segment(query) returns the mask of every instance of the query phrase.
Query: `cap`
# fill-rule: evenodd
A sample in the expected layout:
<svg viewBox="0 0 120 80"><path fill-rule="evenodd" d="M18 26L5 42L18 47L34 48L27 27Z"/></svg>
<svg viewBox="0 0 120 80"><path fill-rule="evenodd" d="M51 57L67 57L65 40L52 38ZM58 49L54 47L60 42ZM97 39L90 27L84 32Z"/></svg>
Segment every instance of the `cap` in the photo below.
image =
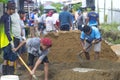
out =
<svg viewBox="0 0 120 80"><path fill-rule="evenodd" d="M9 9L16 9L16 5L14 1L8 1L6 8Z"/></svg>
<svg viewBox="0 0 120 80"><path fill-rule="evenodd" d="M44 45L50 47L52 46L52 40L49 38L43 38L39 41Z"/></svg>
<svg viewBox="0 0 120 80"><path fill-rule="evenodd" d="M19 9L18 14L25 14L25 11L24 10L20 10Z"/></svg>
<svg viewBox="0 0 120 80"><path fill-rule="evenodd" d="M85 25L82 30L85 34L86 33L90 31L91 29L91 27L86 25Z"/></svg>

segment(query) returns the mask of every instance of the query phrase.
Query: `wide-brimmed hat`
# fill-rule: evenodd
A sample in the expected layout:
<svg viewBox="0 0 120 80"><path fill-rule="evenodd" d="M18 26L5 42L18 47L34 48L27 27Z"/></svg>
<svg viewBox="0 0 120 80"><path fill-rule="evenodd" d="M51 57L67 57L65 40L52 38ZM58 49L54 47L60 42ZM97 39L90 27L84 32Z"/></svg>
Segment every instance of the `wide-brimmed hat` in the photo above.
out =
<svg viewBox="0 0 120 80"><path fill-rule="evenodd" d="M16 9L16 5L14 1L8 1L6 8L8 9L12 9L15 10Z"/></svg>

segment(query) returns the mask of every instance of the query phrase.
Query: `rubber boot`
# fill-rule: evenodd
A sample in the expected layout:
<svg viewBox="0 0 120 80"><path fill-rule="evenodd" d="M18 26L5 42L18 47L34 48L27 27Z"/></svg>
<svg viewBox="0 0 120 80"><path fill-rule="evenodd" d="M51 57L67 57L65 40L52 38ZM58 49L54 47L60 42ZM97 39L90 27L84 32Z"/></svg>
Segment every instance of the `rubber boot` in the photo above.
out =
<svg viewBox="0 0 120 80"><path fill-rule="evenodd" d="M15 66L8 66L8 70L6 71L8 71L8 75L14 75L14 70L15 72L14 67Z"/></svg>
<svg viewBox="0 0 120 80"><path fill-rule="evenodd" d="M2 65L2 73L3 75L7 75L7 71L8 65Z"/></svg>

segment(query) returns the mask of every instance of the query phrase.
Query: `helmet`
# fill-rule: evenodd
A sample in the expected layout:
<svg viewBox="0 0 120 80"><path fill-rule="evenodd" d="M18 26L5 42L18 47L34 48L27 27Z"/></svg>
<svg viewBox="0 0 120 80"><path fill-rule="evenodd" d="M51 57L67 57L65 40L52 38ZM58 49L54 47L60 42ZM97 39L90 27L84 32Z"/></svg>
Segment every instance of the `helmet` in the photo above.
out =
<svg viewBox="0 0 120 80"><path fill-rule="evenodd" d="M43 38L39 41L44 45L50 47L52 46L52 40L49 38Z"/></svg>

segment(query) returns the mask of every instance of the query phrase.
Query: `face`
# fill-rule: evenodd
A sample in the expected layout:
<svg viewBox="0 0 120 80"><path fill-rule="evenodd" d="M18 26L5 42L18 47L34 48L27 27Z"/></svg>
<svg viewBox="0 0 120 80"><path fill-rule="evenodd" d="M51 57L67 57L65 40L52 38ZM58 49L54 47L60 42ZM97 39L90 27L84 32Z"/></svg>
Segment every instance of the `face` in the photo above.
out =
<svg viewBox="0 0 120 80"><path fill-rule="evenodd" d="M15 14L15 9L10 9L9 12L11 16L14 12Z"/></svg>
<svg viewBox="0 0 120 80"><path fill-rule="evenodd" d="M25 16L25 14L20 14L20 18L23 19Z"/></svg>
<svg viewBox="0 0 120 80"><path fill-rule="evenodd" d="M42 50L46 50L47 48L47 46L46 46L41 43L40 46L41 51Z"/></svg>

